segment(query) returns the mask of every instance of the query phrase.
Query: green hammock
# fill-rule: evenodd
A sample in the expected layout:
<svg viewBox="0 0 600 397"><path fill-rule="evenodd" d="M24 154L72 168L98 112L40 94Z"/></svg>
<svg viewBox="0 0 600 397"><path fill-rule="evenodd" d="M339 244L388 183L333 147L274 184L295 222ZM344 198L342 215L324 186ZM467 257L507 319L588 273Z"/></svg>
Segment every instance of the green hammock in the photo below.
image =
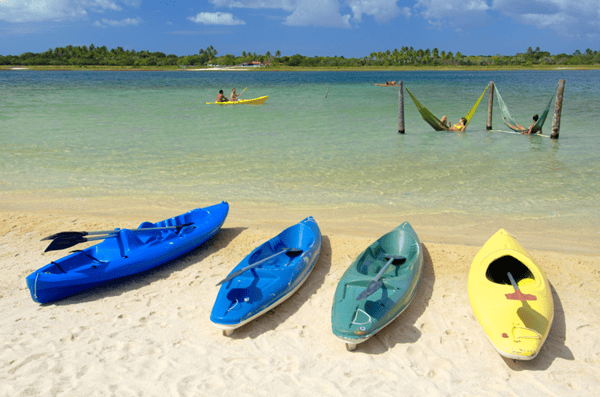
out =
<svg viewBox="0 0 600 397"><path fill-rule="evenodd" d="M529 130L529 128L519 128L521 127L510 114L507 107L500 94L496 86L494 88L497 96L499 105L501 109L504 122L510 129L516 132L524 132ZM546 119L555 96L558 89L558 83L557 87L554 93L551 97L545 110L539 117L532 130L532 134L541 131L543 125Z"/></svg>
<svg viewBox="0 0 600 397"><path fill-rule="evenodd" d="M430 125L437 131L444 131L448 129L442 128L442 121L435 116L417 100L407 87L407 91L411 97L423 119L426 122ZM475 104L470 110L465 117L467 120L467 126L475 113L477 108L489 86L488 84L484 90Z"/></svg>

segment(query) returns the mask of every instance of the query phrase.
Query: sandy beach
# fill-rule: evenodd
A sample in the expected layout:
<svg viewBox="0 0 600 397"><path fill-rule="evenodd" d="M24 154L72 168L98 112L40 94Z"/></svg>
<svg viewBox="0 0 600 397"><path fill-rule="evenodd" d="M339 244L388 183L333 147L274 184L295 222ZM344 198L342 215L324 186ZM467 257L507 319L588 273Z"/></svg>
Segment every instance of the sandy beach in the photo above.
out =
<svg viewBox="0 0 600 397"><path fill-rule="evenodd" d="M303 287L286 302L260 318L235 331L232 337L224 337L208 320L218 289L215 284L255 247L307 214L287 213L278 220L262 224L256 214L232 211L218 235L185 257L138 276L43 306L32 301L24 278L33 271L67 253L62 251L41 254L47 245L40 238L61 230L104 230L116 227L134 227L144 220L160 220L150 217L41 211L35 212L0 210L0 309L3 317L0 327L0 396L268 396L425 395L482 396L593 396L600 390L600 313L598 301L600 256L532 249L521 242L545 271L552 286L555 315L550 335L538 357L530 363L503 359L490 344L473 315L467 296L468 269L479 247L475 245L440 244L426 232L422 236L426 268L414 302L396 321L351 353L331 333L331 303L338 280L352 260L371 242L388 230L388 225L373 225L367 230L336 227L322 216L315 215L323 234L323 248L315 269ZM491 234L480 237L484 242Z"/></svg>

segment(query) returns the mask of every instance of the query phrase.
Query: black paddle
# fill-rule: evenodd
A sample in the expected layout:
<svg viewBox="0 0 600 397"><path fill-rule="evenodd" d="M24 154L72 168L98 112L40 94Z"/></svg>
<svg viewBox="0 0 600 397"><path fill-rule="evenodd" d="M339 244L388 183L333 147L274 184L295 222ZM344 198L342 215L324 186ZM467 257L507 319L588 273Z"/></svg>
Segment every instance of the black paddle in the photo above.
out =
<svg viewBox="0 0 600 397"><path fill-rule="evenodd" d="M51 239L53 240L49 245L44 252L66 249L71 247L80 243L97 240L102 240L108 238L116 237L120 230L114 230L112 231L80 232L60 232L42 239L42 241ZM130 229L132 232L151 231L170 229L177 229L177 233L182 228L192 225L194 223L187 223L187 224L165 227L150 228ZM98 235L100 234L104 234L96 237L84 237L87 235Z"/></svg>
<svg viewBox="0 0 600 397"><path fill-rule="evenodd" d="M59 232L41 239L41 241L48 240L54 240L58 238L78 236L83 237L89 235L96 235L111 234L118 233L121 229L114 229L116 230L98 231L87 232L85 231L81 232L73 231ZM163 227L148 228L128 229L133 232L148 231L158 230L175 229L178 231L182 228L192 225L194 223L188 223L180 225Z"/></svg>
<svg viewBox="0 0 600 397"><path fill-rule="evenodd" d="M365 290L359 294L356 300L362 300L366 298L374 293L382 287L383 281L379 280L387 268L393 263L398 266L406 262L407 258L403 256L397 255L386 255L385 257L388 261L375 277L369 284Z"/></svg>
<svg viewBox="0 0 600 397"><path fill-rule="evenodd" d="M288 256L293 257L300 255L303 251L302 249L294 248L287 248L279 252L261 260L245 267L232 273L224 279L215 285L218 286L240 275L246 271L250 269L260 265L275 257L280 255L286 252Z"/></svg>

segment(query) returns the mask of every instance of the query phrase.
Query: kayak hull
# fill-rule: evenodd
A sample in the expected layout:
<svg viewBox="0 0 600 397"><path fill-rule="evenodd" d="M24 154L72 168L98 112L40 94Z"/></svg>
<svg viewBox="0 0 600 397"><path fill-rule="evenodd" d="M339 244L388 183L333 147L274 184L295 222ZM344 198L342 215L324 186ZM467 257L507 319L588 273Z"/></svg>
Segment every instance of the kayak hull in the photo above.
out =
<svg viewBox="0 0 600 397"><path fill-rule="evenodd" d="M475 316L490 341L499 354L507 358L522 360L532 360L538 355L549 333L553 321L554 311L553 299L549 283L544 272L518 242L506 230L500 229L484 245L475 257L470 269L468 281L469 300ZM518 300L508 274L510 272L525 300Z"/></svg>
<svg viewBox="0 0 600 397"><path fill-rule="evenodd" d="M33 300L39 303L52 302L111 281L146 271L179 257L198 247L212 237L221 227L228 213L229 203L223 202L203 209L198 208L178 216L155 223L145 222L140 225L139 229L172 226L192 223L192 225L177 229L138 231L134 232L122 228L114 238L107 238L102 242L52 262L27 276L26 281Z"/></svg>
<svg viewBox="0 0 600 397"><path fill-rule="evenodd" d="M236 266L230 273L231 274L254 263L270 257L274 257L266 262L248 270L228 281L222 284L212 309L210 319L215 327L226 330L234 330L255 319L280 304L291 296L305 283L313 269L320 254L322 242L321 232L314 218L308 217L299 223L285 230L273 238L257 247ZM284 253L274 256L277 253L289 248L302 249L301 255L290 257Z"/></svg>
<svg viewBox="0 0 600 397"><path fill-rule="evenodd" d="M415 231L407 221L381 237L358 256L348 268L340 280L336 289L332 310L332 332L340 340L350 345L355 345L366 341L399 316L408 306L414 297L422 277L424 260L421 243ZM406 257L406 261L400 265L390 264L381 277L383 284L376 292L362 300L356 298L364 291L388 261L386 255L393 255Z"/></svg>
<svg viewBox="0 0 600 397"><path fill-rule="evenodd" d="M250 99L239 100L235 101L219 102L206 102L206 104L217 105L240 105L244 104L257 105L261 105L265 103L268 98L268 96L261 96L261 97Z"/></svg>

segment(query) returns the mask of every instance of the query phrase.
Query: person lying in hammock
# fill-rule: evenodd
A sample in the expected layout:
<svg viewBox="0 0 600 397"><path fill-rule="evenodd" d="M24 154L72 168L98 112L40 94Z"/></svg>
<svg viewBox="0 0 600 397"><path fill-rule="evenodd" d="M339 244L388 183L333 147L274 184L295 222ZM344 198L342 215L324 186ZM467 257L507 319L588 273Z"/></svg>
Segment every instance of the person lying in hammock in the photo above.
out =
<svg viewBox="0 0 600 397"><path fill-rule="evenodd" d="M450 127L450 123L448 120L446 115L445 115L440 119L441 123L440 125L444 130L449 131L465 132L468 120L464 117L461 118L458 124L456 124Z"/></svg>
<svg viewBox="0 0 600 397"><path fill-rule="evenodd" d="M517 124L520 129L525 130L520 133L523 134L528 135L535 134L535 132L533 132L533 129L537 122L539 118L538 114L535 114L532 119L533 119L533 123L530 125L529 129L527 129L524 127ZM540 134L542 134L542 130L540 127L540 130L536 133Z"/></svg>

